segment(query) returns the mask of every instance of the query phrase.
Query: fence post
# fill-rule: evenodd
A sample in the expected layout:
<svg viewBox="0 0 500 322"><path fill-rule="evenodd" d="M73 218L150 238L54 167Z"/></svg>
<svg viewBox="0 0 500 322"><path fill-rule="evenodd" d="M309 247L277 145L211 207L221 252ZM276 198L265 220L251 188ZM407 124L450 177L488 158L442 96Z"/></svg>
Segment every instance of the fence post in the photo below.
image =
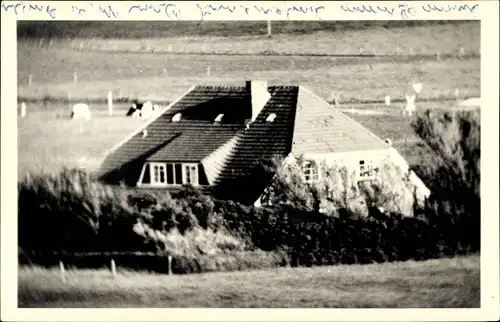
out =
<svg viewBox="0 0 500 322"><path fill-rule="evenodd" d="M386 106L390 106L391 102L391 98L388 94L386 97L385 95L385 102Z"/></svg>
<svg viewBox="0 0 500 322"><path fill-rule="evenodd" d="M59 261L60 272L61 278L64 283L66 279L65 276L65 270L64 265L62 260Z"/></svg>
<svg viewBox="0 0 500 322"><path fill-rule="evenodd" d="M172 275L172 256L170 255L168 255L168 275Z"/></svg>
<svg viewBox="0 0 500 322"><path fill-rule="evenodd" d="M111 262L111 271L114 277L116 277L116 265L114 260L112 257Z"/></svg>
<svg viewBox="0 0 500 322"><path fill-rule="evenodd" d="M112 93L113 92L109 91L107 96L108 106L108 112L109 116L112 116L113 114L113 102Z"/></svg>
<svg viewBox="0 0 500 322"><path fill-rule="evenodd" d="M207 76L211 76L211 64L209 64L206 70L206 74Z"/></svg>
<svg viewBox="0 0 500 322"><path fill-rule="evenodd" d="M465 54L465 50L464 47L460 46L459 51L459 57L462 59L463 58Z"/></svg>
<svg viewBox="0 0 500 322"><path fill-rule="evenodd" d="M26 106L25 102L22 102L21 105L21 116L23 119L26 115Z"/></svg>
<svg viewBox="0 0 500 322"><path fill-rule="evenodd" d="M271 22L269 19L267 22L267 28L268 38L271 38L272 36L272 29Z"/></svg>
<svg viewBox="0 0 500 322"><path fill-rule="evenodd" d="M30 74L29 77L28 81L28 85L31 86L32 82L32 76L34 75Z"/></svg>
<svg viewBox="0 0 500 322"><path fill-rule="evenodd" d="M73 75L73 80L76 85L78 81L78 74L76 70Z"/></svg>

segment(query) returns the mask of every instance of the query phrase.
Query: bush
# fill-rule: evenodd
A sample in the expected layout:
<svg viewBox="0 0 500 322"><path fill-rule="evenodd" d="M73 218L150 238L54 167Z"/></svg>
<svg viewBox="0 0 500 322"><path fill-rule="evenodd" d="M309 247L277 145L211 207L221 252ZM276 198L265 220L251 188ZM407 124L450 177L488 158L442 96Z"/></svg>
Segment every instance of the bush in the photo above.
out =
<svg viewBox="0 0 500 322"><path fill-rule="evenodd" d="M425 212L432 222L438 222L445 226L450 226L455 228L440 233L453 241L450 246L455 251L479 250L480 235L480 110L442 112L434 111L427 111L418 117L412 124L415 131L437 155L442 161L438 168L434 169L433 183L433 195L426 208Z"/></svg>
<svg viewBox="0 0 500 322"><path fill-rule="evenodd" d="M401 170L388 160L379 165L375 180L365 181L358 181L354 172L350 172L346 167L338 166L328 166L323 162L319 165L320 179L312 184L305 183L300 164L304 162L318 163L313 160L308 160L300 156L291 162L285 163L278 159L274 161L275 174L274 178L262 197L262 203L275 205L284 204L308 211L323 212L335 217L339 217L339 210L343 209L354 215L365 217L369 215L369 208L374 206L383 208L389 212L403 214L407 216L413 216L413 207L415 200L413 192L414 188Z"/></svg>

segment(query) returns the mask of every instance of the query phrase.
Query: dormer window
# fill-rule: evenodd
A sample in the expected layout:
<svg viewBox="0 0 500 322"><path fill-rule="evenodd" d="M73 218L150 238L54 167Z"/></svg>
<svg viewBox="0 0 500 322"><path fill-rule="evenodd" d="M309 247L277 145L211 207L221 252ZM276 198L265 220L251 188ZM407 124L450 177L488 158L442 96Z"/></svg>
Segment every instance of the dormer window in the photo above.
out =
<svg viewBox="0 0 500 322"><path fill-rule="evenodd" d="M220 114L215 118L215 122L221 122L224 115L225 114Z"/></svg>
<svg viewBox="0 0 500 322"><path fill-rule="evenodd" d="M198 164L194 163L181 163L159 162L148 162L144 164L139 180L137 184L140 187L163 187L189 185L196 186L200 185L199 180L199 171Z"/></svg>
<svg viewBox="0 0 500 322"><path fill-rule="evenodd" d="M174 115L172 119L172 122L179 122L181 118L182 114L181 116L181 113L178 113Z"/></svg>
<svg viewBox="0 0 500 322"><path fill-rule="evenodd" d="M271 113L271 115L270 113L266 120L268 122L273 122L276 117L276 114L275 113Z"/></svg>

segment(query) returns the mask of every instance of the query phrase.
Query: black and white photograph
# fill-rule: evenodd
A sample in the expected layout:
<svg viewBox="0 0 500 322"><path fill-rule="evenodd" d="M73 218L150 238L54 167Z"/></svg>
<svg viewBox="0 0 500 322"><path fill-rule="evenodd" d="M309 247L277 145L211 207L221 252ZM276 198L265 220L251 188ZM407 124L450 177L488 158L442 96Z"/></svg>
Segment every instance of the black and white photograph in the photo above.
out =
<svg viewBox="0 0 500 322"><path fill-rule="evenodd" d="M481 146L481 114L493 106L485 106L482 72L482 24L480 19L302 20L87 20L16 20L17 90L17 189L17 218L17 253L17 301L17 308L345 308L412 309L481 308L482 231L482 209ZM175 17L175 5L139 3L128 11L162 10ZM440 10L439 5L410 0L416 10ZM310 2L296 11L322 11L322 2ZM363 10L349 3L339 7L347 13ZM363 5L364 9L383 10L380 6ZM113 16L112 5L101 9ZM207 16L219 10L211 6ZM252 0L244 5L258 8Z"/></svg>

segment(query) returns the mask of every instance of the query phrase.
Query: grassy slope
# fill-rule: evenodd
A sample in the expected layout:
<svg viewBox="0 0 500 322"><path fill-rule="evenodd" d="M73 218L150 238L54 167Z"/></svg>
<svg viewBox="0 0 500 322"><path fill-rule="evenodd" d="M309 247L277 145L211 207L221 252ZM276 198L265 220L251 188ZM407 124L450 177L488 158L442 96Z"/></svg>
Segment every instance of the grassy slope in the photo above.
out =
<svg viewBox="0 0 500 322"><path fill-rule="evenodd" d="M26 307L226 307L290 307L377 308L423 308L480 307L479 255L458 258L413 262L307 268L286 268L264 271L223 273L183 276L163 276L140 273L122 272L114 279L108 271L69 271L66 282L62 282L58 270L52 270L21 268L19 272L19 307Z"/></svg>
<svg viewBox="0 0 500 322"><path fill-rule="evenodd" d="M480 24L476 22L460 23L455 24L433 25L421 25L410 28L402 27L385 28L376 25L371 28L339 30L332 30L331 25L325 24L323 29L317 28L302 32L288 31L276 34L270 39L263 33L252 32L253 28L247 33L245 29L238 30L238 25L227 24L228 34L215 31L200 34L193 30L186 32L181 32L174 30L170 33L147 33L141 32L145 35L137 39L118 35L110 38L114 29L105 37L98 35L92 38L85 34L86 30L82 29L83 36L64 38L22 39L21 43L23 47L35 47L67 48L83 50L116 51L133 51L189 53L266 54L341 55L359 55L361 49L363 54L392 55L436 55L436 54L457 56L461 46L466 55L478 55L480 51ZM236 36L229 31L240 31ZM124 30L130 30L130 26Z"/></svg>
<svg viewBox="0 0 500 322"><path fill-rule="evenodd" d="M229 49L233 53L260 53L267 50L298 53L305 51L309 53L324 52L331 54L359 53L359 48L364 47L367 53L376 48L379 53L391 53L399 47L407 54L410 47L415 55L427 49L434 55L436 51L457 53L461 45L468 53L479 50L480 23L476 22L458 22L443 24L416 22L277 22L274 29L278 35L271 40L257 36L266 22L243 22L211 23L202 28L195 22L145 22L134 25L133 35L123 36L123 22L56 22L46 23L20 22L18 32L22 35L30 34L34 37L43 37L45 45L39 48L40 38L21 39L18 45L18 81L20 93L23 97L40 98L47 96L67 98L69 91L73 97L84 98L104 97L108 89L125 97L139 95L165 98L171 100L194 83L240 83L245 76L266 78L275 83L299 83L309 87L325 98L334 90L341 94L344 101L355 99L381 99L386 95L402 98L404 86L413 81L423 81L427 86L423 96L451 96L455 87L460 87L463 95L479 95L479 59L437 61L433 60L417 60L409 57L368 59L346 58L277 57L267 56L240 57L215 55L183 56L143 52L148 48L157 50L171 46L173 51L211 53ZM50 44L46 36L52 34L68 37L78 35L80 40L59 39ZM80 42L85 46L90 43L95 51L75 50L72 46L79 47ZM78 71L78 84L73 84L73 74ZM123 49L129 51L142 50L142 53L116 52ZM32 87L27 86L30 73L33 77ZM209 64L212 74L208 77L206 71ZM415 24L411 29L403 26Z"/></svg>
<svg viewBox="0 0 500 322"><path fill-rule="evenodd" d="M187 35L200 36L235 37L253 35L267 35L267 23L263 21L205 21L201 23L194 21L134 21L134 28L130 28L131 23L122 21L97 21L93 22L79 21L60 21L56 22L42 21L19 21L17 29L18 38L32 38L48 37L61 38L100 38L111 39L115 38L136 39L158 37L179 37ZM294 35L309 34L319 31L338 31L361 30L376 28L388 29L421 26L437 26L441 25L460 26L468 22L460 21L369 21L345 21L273 21L273 34L287 34Z"/></svg>

